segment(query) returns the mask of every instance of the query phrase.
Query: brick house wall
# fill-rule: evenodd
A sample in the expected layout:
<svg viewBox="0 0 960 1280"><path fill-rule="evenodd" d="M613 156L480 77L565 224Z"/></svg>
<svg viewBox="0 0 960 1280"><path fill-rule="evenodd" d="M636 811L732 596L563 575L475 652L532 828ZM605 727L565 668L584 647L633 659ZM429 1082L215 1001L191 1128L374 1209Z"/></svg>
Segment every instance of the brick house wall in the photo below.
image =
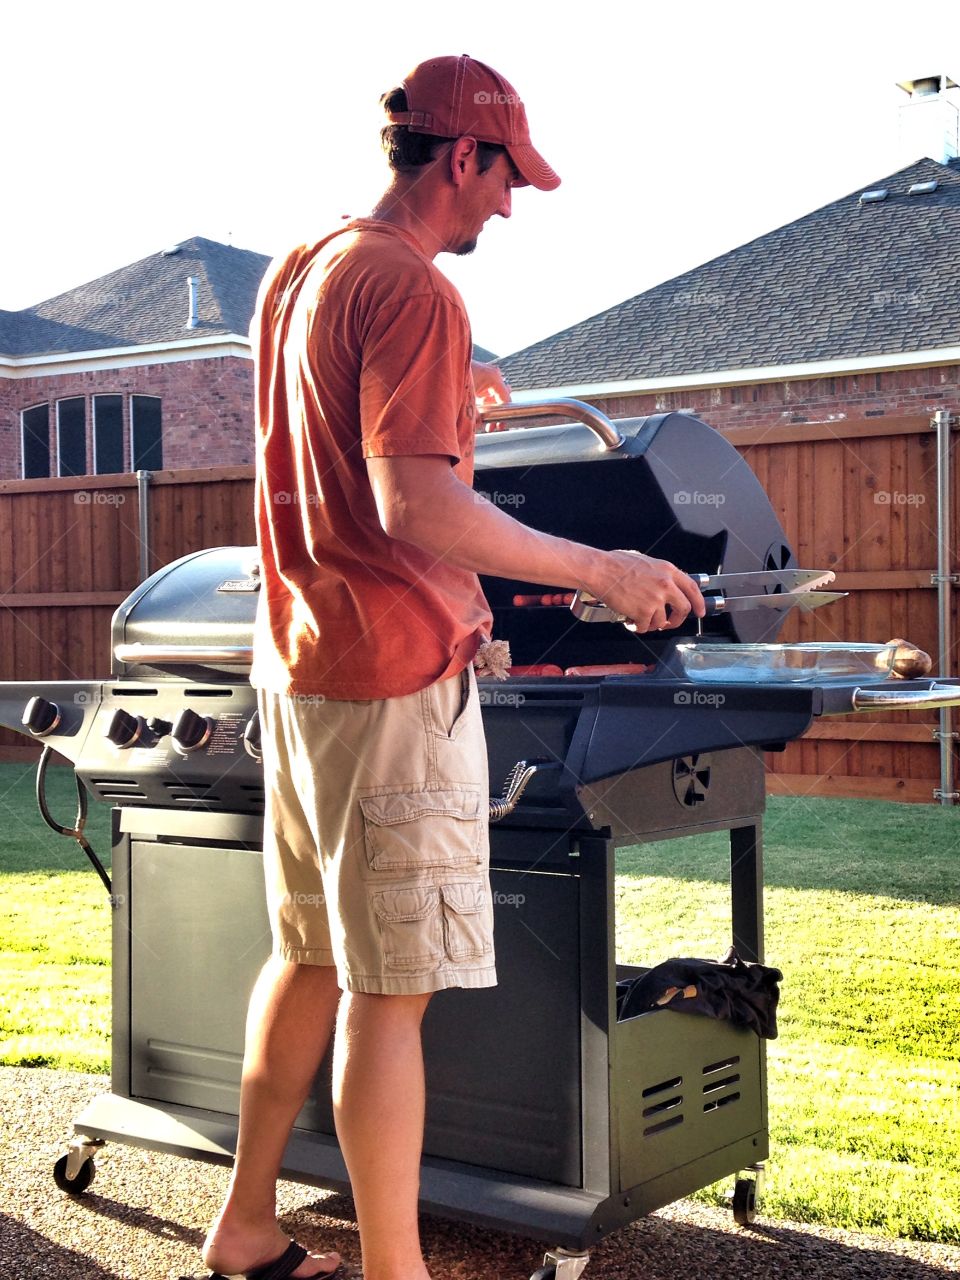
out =
<svg viewBox="0 0 960 1280"><path fill-rule="evenodd" d="M760 426L888 416L917 415L945 408L960 412L960 365L862 373L834 377L609 397L584 397L612 418L626 418L682 410L696 414L716 428Z"/></svg>
<svg viewBox="0 0 960 1280"><path fill-rule="evenodd" d="M124 469L130 470L130 396L136 394L159 397L162 404L163 469L246 464L254 462L254 394L252 361L235 355L114 369L103 369L18 379L0 378L0 479L15 479L21 477L21 411L45 401L50 405L51 466L55 467L56 449L55 401L82 395L86 400L87 468L92 469L93 395L118 394L123 396L124 446Z"/></svg>
<svg viewBox="0 0 960 1280"><path fill-rule="evenodd" d="M0 479L20 476L19 439L19 411L14 408L15 384L10 380L0 376ZM16 431L12 426L16 422Z"/></svg>

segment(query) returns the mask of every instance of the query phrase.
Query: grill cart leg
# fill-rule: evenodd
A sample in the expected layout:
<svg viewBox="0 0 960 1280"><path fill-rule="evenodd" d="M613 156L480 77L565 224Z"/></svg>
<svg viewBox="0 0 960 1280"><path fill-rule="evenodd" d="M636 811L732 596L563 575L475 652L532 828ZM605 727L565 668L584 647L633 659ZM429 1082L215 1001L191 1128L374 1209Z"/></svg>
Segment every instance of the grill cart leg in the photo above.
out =
<svg viewBox="0 0 960 1280"><path fill-rule="evenodd" d="M66 1154L56 1162L53 1172L54 1179L59 1189L73 1195L79 1195L86 1191L95 1176L94 1153L105 1145L104 1139L96 1139L77 1137L71 1143Z"/></svg>
<svg viewBox="0 0 960 1280"><path fill-rule="evenodd" d="M733 1190L728 1196L735 1220L739 1225L747 1225L753 1222L761 1202L765 1167L762 1162L745 1167L742 1174L752 1174L752 1177L737 1176Z"/></svg>
<svg viewBox="0 0 960 1280"><path fill-rule="evenodd" d="M543 1266L534 1273L530 1280L577 1280L583 1273L589 1261L589 1252L572 1252L559 1247L546 1252Z"/></svg>

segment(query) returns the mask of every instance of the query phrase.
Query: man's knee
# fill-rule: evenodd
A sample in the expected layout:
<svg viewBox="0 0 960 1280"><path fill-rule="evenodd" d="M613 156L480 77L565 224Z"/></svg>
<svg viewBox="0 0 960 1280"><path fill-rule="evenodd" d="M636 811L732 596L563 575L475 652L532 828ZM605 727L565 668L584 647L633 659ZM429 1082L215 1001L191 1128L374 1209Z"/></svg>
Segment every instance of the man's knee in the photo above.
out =
<svg viewBox="0 0 960 1280"><path fill-rule="evenodd" d="M420 1021L423 1017L433 993L403 994L391 994L356 992L348 991L343 993L342 1001L349 1017L357 1017L385 1022L407 1023Z"/></svg>

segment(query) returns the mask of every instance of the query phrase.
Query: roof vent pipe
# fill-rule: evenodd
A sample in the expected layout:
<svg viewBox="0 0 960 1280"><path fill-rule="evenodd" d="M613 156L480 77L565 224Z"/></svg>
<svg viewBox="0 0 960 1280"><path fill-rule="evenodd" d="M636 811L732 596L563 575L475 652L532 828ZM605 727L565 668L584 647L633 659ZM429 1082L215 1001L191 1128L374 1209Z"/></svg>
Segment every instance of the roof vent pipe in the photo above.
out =
<svg viewBox="0 0 960 1280"><path fill-rule="evenodd" d="M198 327L198 278L191 276L187 278L188 290L188 318L185 326L190 329L194 329Z"/></svg>

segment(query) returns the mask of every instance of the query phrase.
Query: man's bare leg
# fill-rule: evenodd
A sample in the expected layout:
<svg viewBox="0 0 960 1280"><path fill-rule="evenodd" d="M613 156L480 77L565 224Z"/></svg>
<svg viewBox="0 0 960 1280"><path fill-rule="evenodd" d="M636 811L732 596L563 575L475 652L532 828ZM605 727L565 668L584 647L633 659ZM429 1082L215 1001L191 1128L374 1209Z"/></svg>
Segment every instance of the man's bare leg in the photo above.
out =
<svg viewBox="0 0 960 1280"><path fill-rule="evenodd" d="M345 992L341 1000L334 1053L333 1100L338 1139L349 1171L360 1233L364 1280L430 1280L420 1248L417 1210L425 1102L421 1023L430 995L376 995Z"/></svg>
<svg viewBox="0 0 960 1280"><path fill-rule="evenodd" d="M251 1270L276 1258L286 1247L289 1239L276 1221L276 1184L284 1151L293 1123L306 1099L328 1043L335 1021L340 992L334 968L295 963L271 957L259 976L249 1005L241 1094L237 1155L227 1199L202 1248L203 1261L211 1270L227 1274ZM339 1254L311 1255L294 1273L295 1277L319 1276L336 1269Z"/></svg>

